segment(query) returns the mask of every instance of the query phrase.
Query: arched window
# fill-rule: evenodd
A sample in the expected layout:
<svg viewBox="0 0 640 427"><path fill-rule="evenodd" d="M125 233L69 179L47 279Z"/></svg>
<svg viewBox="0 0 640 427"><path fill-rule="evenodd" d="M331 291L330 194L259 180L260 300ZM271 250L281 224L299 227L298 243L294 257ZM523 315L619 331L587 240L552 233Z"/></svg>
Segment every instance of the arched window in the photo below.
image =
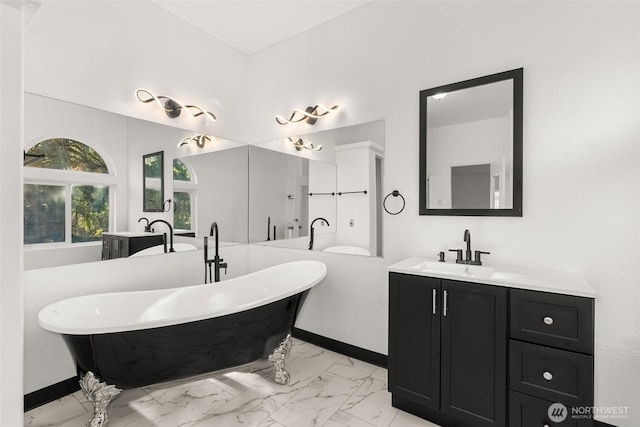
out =
<svg viewBox="0 0 640 427"><path fill-rule="evenodd" d="M95 150L82 142L65 138L55 138L39 142L25 153L24 186L24 244L77 243L100 240L104 231L109 231L111 219L111 188L115 185L115 180L102 156Z"/></svg>
<svg viewBox="0 0 640 427"><path fill-rule="evenodd" d="M174 190L173 194L174 202L174 228L180 230L193 230L193 209L195 197L195 187L188 167L180 159L174 159L173 164L173 170Z"/></svg>

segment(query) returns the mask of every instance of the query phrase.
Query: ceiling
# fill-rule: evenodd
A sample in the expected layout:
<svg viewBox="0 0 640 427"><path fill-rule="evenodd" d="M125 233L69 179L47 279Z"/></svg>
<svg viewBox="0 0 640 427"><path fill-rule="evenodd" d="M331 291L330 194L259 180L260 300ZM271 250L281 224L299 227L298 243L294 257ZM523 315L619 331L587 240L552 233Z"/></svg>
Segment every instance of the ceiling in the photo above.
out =
<svg viewBox="0 0 640 427"><path fill-rule="evenodd" d="M268 47L272 46L368 3L374 0L352 1L348 0L196 0L151 0L152 2L178 17L199 28L246 55L250 55Z"/></svg>

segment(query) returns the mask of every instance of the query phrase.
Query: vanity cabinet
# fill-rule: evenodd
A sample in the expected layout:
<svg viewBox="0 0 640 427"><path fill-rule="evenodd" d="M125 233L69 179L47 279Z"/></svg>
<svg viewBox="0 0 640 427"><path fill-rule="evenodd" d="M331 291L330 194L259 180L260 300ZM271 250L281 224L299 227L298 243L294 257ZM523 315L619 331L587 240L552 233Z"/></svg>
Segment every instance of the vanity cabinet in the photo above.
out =
<svg viewBox="0 0 640 427"><path fill-rule="evenodd" d="M389 274L389 344L388 361L389 383L393 406L446 427L483 427L488 426L539 427L556 425L578 427L591 426L593 422L589 417L572 416L572 407L594 407L594 298L523 289L497 285L454 280L442 277L412 274L391 270ZM560 402L567 408L566 419L561 423L548 417L549 406ZM406 264L414 267L417 263L413 261Z"/></svg>
<svg viewBox="0 0 640 427"><path fill-rule="evenodd" d="M561 425L591 426L591 420L571 416L571 408L593 406L594 384L594 300L590 298L516 289L510 291L510 335L509 350L510 426L521 427L531 425L531 419L540 419L541 424L554 425L547 412L552 403L561 403L567 407L567 418Z"/></svg>
<svg viewBox="0 0 640 427"><path fill-rule="evenodd" d="M506 426L507 342L507 290L501 287L397 273L389 273L389 389L392 393L394 406L446 426Z"/></svg>
<svg viewBox="0 0 640 427"><path fill-rule="evenodd" d="M118 258L127 257L142 250L150 247L164 244L164 238L162 234L142 233L137 234L123 233L103 233L102 238L102 260L106 260Z"/></svg>

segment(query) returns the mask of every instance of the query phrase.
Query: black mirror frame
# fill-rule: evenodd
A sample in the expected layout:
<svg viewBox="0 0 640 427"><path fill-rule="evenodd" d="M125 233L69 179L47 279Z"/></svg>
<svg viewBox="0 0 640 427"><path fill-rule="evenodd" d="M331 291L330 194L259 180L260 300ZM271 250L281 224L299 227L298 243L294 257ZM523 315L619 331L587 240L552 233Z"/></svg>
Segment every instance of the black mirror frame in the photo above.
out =
<svg viewBox="0 0 640 427"><path fill-rule="evenodd" d="M143 212L164 212L164 208L162 204L164 200L164 151L155 152L143 155L142 164L143 168L142 172L143 186ZM157 208L147 208L146 187L146 178L145 174L146 160L148 158L155 157L160 156L160 201L161 205Z"/></svg>
<svg viewBox="0 0 640 427"><path fill-rule="evenodd" d="M419 214L424 215L457 216L503 216L522 217L523 171L523 68L512 70L463 81L420 91L420 118L419 141ZM509 209L429 209L427 205L426 189L427 179L427 144L427 98L440 92L448 92L513 79L513 207Z"/></svg>

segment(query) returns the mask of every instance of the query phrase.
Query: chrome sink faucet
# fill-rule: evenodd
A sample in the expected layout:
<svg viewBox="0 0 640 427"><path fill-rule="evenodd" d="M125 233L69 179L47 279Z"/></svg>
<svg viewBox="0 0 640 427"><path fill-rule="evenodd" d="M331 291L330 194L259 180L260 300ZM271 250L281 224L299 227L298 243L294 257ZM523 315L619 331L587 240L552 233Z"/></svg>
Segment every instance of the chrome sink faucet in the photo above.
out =
<svg viewBox="0 0 640 427"><path fill-rule="evenodd" d="M490 254L490 252L476 250L472 261L471 239L471 235L469 230L465 228L463 239L466 243L465 259L463 259L462 255L463 249L449 249L449 251L456 252L457 256L456 263L460 264L473 265L482 265L481 256L483 254Z"/></svg>

